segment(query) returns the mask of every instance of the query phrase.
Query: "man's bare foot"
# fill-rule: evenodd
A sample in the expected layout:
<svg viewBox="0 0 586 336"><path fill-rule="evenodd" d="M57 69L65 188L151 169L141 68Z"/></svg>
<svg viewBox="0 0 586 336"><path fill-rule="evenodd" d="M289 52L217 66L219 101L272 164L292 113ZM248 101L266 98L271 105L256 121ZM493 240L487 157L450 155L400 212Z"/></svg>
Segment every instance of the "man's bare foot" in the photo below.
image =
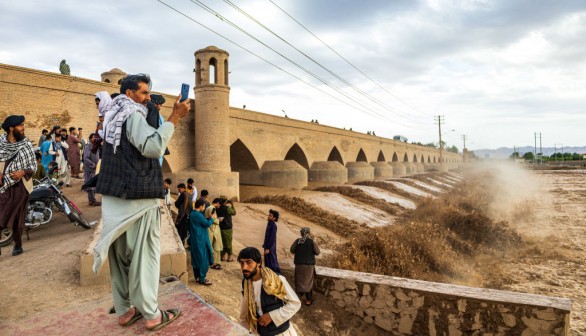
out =
<svg viewBox="0 0 586 336"><path fill-rule="evenodd" d="M145 324L147 329L151 329L162 323L163 321L162 312L157 318L150 320L145 320ZM168 312L169 320L172 320L175 316L171 313Z"/></svg>
<svg viewBox="0 0 586 336"><path fill-rule="evenodd" d="M121 325L124 325L128 323L134 316L136 311L136 309L135 307L131 307L129 311L123 315L118 317L120 326Z"/></svg>

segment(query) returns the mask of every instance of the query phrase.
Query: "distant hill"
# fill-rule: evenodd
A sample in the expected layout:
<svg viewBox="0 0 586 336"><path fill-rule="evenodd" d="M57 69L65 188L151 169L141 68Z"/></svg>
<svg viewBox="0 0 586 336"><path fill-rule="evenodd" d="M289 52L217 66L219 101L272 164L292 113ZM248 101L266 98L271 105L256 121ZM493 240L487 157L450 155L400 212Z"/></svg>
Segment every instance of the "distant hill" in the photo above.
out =
<svg viewBox="0 0 586 336"><path fill-rule="evenodd" d="M473 151L477 157L482 158L487 158L500 159L507 158L514 152L514 148L503 147L496 149L482 149ZM563 150L564 153L573 153L586 154L586 147L564 147ZM543 155L549 156L557 152L562 152L561 148L547 147L543 147ZM522 154L528 152L533 152L535 147L529 146L524 147L518 147L517 150L521 156ZM539 147L537 150L539 151Z"/></svg>

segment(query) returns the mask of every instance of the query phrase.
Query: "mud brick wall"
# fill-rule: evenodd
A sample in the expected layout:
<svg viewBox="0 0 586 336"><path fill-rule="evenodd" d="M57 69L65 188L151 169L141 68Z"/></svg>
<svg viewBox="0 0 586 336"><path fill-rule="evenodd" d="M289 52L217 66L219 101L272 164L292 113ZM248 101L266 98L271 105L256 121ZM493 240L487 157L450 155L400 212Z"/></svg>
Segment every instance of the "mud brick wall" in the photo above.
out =
<svg viewBox="0 0 586 336"><path fill-rule="evenodd" d="M99 91L106 91L110 93L119 92L118 85L72 76L2 64L0 64L0 123L10 114L25 115L26 119L25 125L27 137L36 144L41 134L41 129L49 129L56 124L65 127L80 127L84 129L83 136L87 139L90 133L95 131L98 118L98 111L95 104L95 93ZM185 148L192 148L195 141L193 125L194 121L194 113L193 108L184 121L177 126L169 147L171 155L165 157L163 167L165 171L178 171L194 165L194 152ZM168 118L172 111L172 105L177 96L164 94L166 101L161 111L164 118Z"/></svg>
<svg viewBox="0 0 586 336"><path fill-rule="evenodd" d="M372 323L394 335L446 335L450 336L471 335L519 335L523 336L542 335L569 335L569 319L572 302L568 299L444 284L318 267L316 279L316 291L323 294L337 306L362 318L368 323Z"/></svg>

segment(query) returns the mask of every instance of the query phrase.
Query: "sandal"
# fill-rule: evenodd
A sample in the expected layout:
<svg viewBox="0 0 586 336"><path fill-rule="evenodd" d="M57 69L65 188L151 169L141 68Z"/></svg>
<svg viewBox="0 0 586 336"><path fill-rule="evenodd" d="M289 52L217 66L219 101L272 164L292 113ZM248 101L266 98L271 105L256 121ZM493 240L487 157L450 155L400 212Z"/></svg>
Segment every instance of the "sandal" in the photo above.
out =
<svg viewBox="0 0 586 336"><path fill-rule="evenodd" d="M312 305L312 300L309 300L309 299L305 301L305 305L308 306Z"/></svg>
<svg viewBox="0 0 586 336"><path fill-rule="evenodd" d="M151 331L155 331L159 330L167 325L171 323L179 317L181 313L179 309L171 309L169 310L161 310L162 319L161 323L151 328L147 328L147 330ZM169 319L169 313L173 315L173 318Z"/></svg>
<svg viewBox="0 0 586 336"><path fill-rule="evenodd" d="M121 324L121 326L127 327L133 324L140 319L144 317L143 316L141 312L135 307L134 306L135 312L133 316L129 321L124 324Z"/></svg>
<svg viewBox="0 0 586 336"><path fill-rule="evenodd" d="M197 283L203 285L207 286L211 286L212 284L212 282L210 280L206 279L202 281L198 280Z"/></svg>

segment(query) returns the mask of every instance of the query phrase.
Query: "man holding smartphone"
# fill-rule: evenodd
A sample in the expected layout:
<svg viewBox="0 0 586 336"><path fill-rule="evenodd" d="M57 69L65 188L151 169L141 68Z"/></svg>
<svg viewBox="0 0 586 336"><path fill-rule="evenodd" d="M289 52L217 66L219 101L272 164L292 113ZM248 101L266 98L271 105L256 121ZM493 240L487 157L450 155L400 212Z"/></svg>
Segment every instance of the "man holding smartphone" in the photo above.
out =
<svg viewBox="0 0 586 336"><path fill-rule="evenodd" d="M108 107L104 122L104 143L100 177L95 191L102 194L102 211L103 225L100 237L94 249L94 272L97 273L108 257L114 305L120 326L128 326L144 317L147 330L157 330L174 321L181 314L178 309L158 310L158 286L160 270L160 234L161 216L159 204L164 197L162 170L158 162L169 142L177 124L189 112L189 99L181 103L178 95L169 119L157 129L146 123L147 111L146 104L149 100L149 85L151 81L148 75L140 74L126 76L121 82L120 93Z"/></svg>

